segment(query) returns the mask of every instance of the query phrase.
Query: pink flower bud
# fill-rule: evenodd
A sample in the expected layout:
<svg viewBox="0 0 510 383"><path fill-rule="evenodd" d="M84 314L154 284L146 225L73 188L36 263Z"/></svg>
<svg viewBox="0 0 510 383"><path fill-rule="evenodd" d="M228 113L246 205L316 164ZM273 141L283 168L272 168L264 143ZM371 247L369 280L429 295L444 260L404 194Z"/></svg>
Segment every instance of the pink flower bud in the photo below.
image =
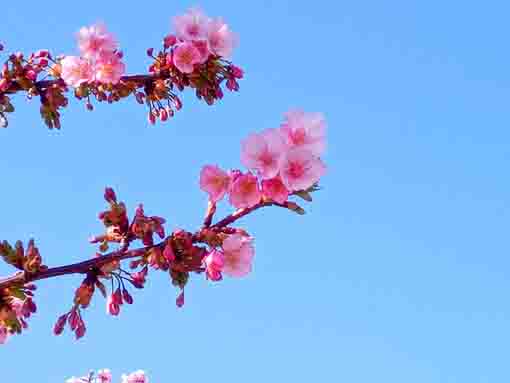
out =
<svg viewBox="0 0 510 383"><path fill-rule="evenodd" d="M177 38L173 35L170 34L165 37L163 43L164 43L164 47L167 49L172 46L176 44L177 40Z"/></svg>
<svg viewBox="0 0 510 383"><path fill-rule="evenodd" d="M112 299L114 303L118 305L122 305L123 303L122 294L120 288L117 288L115 292L112 295Z"/></svg>
<svg viewBox="0 0 510 383"><path fill-rule="evenodd" d="M221 271L222 271L224 264L224 258L222 252L216 250L212 250L205 258L204 260L206 268L206 274L207 278L214 281L218 281L222 279Z"/></svg>
<svg viewBox="0 0 510 383"><path fill-rule="evenodd" d="M53 331L55 335L59 335L63 332L67 319L67 314L63 314L65 315L60 316L55 324Z"/></svg>
<svg viewBox="0 0 510 383"><path fill-rule="evenodd" d="M160 120L164 122L165 121L168 119L168 114L166 110L165 109L161 109L159 113L159 116Z"/></svg>
<svg viewBox="0 0 510 383"><path fill-rule="evenodd" d="M180 308L184 305L185 302L184 289L178 296L176 299L176 306Z"/></svg>
<svg viewBox="0 0 510 383"><path fill-rule="evenodd" d="M110 295L107 300L107 313L109 313L111 315L115 316L119 315L120 311L120 306L116 303L114 298L113 295Z"/></svg>
<svg viewBox="0 0 510 383"><path fill-rule="evenodd" d="M86 331L86 328L84 322L80 320L78 327L76 328L75 335L77 340L81 338L85 335Z"/></svg>
<svg viewBox="0 0 510 383"><path fill-rule="evenodd" d="M27 78L32 81L35 81L37 77L37 73L33 70L30 70L25 74L26 78Z"/></svg>
<svg viewBox="0 0 510 383"><path fill-rule="evenodd" d="M35 53L35 57L39 58L46 57L44 58L49 57L49 51L47 50L40 50Z"/></svg>
<svg viewBox="0 0 510 383"><path fill-rule="evenodd" d="M239 89L239 85L235 79L228 79L226 84L227 88L231 91L238 91Z"/></svg>
<svg viewBox="0 0 510 383"><path fill-rule="evenodd" d="M122 292L122 295L124 300L127 304L131 304L133 303L133 299L132 297L126 289L125 288Z"/></svg>
<svg viewBox="0 0 510 383"><path fill-rule="evenodd" d="M80 320L79 316L76 310L73 310L69 316L68 318L68 322L71 329L72 330L74 331L78 327Z"/></svg>
<svg viewBox="0 0 510 383"><path fill-rule="evenodd" d="M230 69L231 69L232 74L235 78L242 79L244 75L244 73L242 69L236 66L232 65L231 65Z"/></svg>
<svg viewBox="0 0 510 383"><path fill-rule="evenodd" d="M111 187L106 187L105 189L104 196L105 200L110 203L115 203L117 202L116 195L114 191Z"/></svg>
<svg viewBox="0 0 510 383"><path fill-rule="evenodd" d="M152 48L148 48L146 52L147 54L147 56L152 57L153 55L153 53L154 49Z"/></svg>
<svg viewBox="0 0 510 383"><path fill-rule="evenodd" d="M156 121L156 118L152 111L150 111L148 115L148 122L152 125L154 125Z"/></svg>

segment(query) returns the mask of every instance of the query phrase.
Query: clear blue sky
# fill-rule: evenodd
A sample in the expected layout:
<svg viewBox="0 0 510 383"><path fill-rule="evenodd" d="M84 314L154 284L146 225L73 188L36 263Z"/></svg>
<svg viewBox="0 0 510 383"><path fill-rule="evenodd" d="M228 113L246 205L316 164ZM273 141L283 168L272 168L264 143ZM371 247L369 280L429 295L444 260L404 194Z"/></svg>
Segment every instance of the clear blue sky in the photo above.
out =
<svg viewBox="0 0 510 383"><path fill-rule="evenodd" d="M6 240L36 238L49 266L90 258L95 250L86 242L89 235L102 230L95 214L104 207L102 189L111 184L131 207L142 200L148 213L167 216L170 227L196 228L202 216L206 198L197 188L200 166L211 161L226 167L239 166L239 141L250 132L279 125L282 113L293 106L324 112L329 123L328 174L305 218L277 209L260 212L242 222L256 239L256 270L245 280L228 280L213 286L198 277L190 285L184 310L174 308L175 291L164 274L155 274L146 289L135 296L136 305L123 311L119 319L106 316L103 299L97 299L86 313L88 336L76 344L69 333L57 338L50 333L56 316L68 308L79 277L39 282L38 315L31 320L29 331L0 350L2 382L58 382L92 368L110 367L116 374L140 368L149 372L153 382L194 381L267 382L503 382L509 380L508 353L510 341L509 259L510 197L510 55L508 51L508 6L507 2L423 1L270 1L240 2L203 0L200 4L209 15L222 15L242 38L233 60L247 70L239 94L227 94L222 104L210 108L187 97L185 107L171 123L148 128L145 110L133 102L98 106L92 114L76 103L64 112L62 132L46 130L38 116L38 105L16 97L17 110L8 129L1 131L0 172L2 179L0 234ZM160 1L130 3L120 9L111 2L92 0L75 7L68 2L3 2L0 38L10 48L28 51L47 47L62 53L76 53L74 34L80 26L103 20L119 37L130 73L144 70L148 62L144 55L146 47L157 46L170 27L170 17L197 3Z"/></svg>

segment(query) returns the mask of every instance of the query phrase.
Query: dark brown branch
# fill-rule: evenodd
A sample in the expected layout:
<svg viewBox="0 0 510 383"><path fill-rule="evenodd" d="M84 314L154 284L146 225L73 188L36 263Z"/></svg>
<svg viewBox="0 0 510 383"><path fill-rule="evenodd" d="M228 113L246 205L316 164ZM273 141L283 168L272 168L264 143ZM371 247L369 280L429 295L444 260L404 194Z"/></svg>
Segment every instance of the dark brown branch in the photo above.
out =
<svg viewBox="0 0 510 383"><path fill-rule="evenodd" d="M169 77L167 73L162 72L157 74L151 74L145 75L139 74L122 76L120 81L125 82L135 82L139 84L142 84L148 81L152 81L157 79ZM65 85L65 82L61 78L53 80L44 80L35 82L35 85L38 90L48 89L49 88L56 84L61 85ZM13 94L19 91L24 91L16 81L13 81L10 86L3 94Z"/></svg>
<svg viewBox="0 0 510 383"><path fill-rule="evenodd" d="M98 269L104 265L117 260L120 261L141 256L148 250L155 247L162 247L166 244L164 240L158 244L128 251L118 250L101 256L77 263L58 267L50 268L33 273L19 272L13 275L0 279L0 291L14 285L22 285L34 281L72 274L85 274L92 269ZM241 209L227 216L210 227L210 229L219 229L227 227L239 219L247 215L260 208L267 206L277 206L292 210L295 210L296 203L290 202L286 202L282 204L272 201L263 201L249 208ZM196 234L192 236L198 241L199 236Z"/></svg>
<svg viewBox="0 0 510 383"><path fill-rule="evenodd" d="M77 263L58 267L50 268L34 273L19 272L11 276L0 279L0 290L1 290L15 284L25 284L34 281L72 274L85 274L93 268L99 268L104 265L113 261L134 258L142 255L148 250L154 247L161 246L165 243L163 241L159 244L123 252L115 251L102 256Z"/></svg>

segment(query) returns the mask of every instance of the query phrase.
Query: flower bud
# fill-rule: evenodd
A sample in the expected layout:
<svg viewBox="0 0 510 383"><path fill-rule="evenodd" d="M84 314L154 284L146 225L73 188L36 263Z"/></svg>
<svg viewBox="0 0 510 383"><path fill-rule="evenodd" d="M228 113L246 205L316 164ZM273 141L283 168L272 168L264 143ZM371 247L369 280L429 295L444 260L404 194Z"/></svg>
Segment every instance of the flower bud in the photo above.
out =
<svg viewBox="0 0 510 383"><path fill-rule="evenodd" d="M65 315L60 316L54 326L54 327L53 331L55 335L60 335L63 331L64 330L67 319L67 314L63 314Z"/></svg>
<svg viewBox="0 0 510 383"><path fill-rule="evenodd" d="M125 288L122 292L122 296L124 300L127 304L133 304L133 299L132 297L126 289Z"/></svg>
<svg viewBox="0 0 510 383"><path fill-rule="evenodd" d="M176 299L176 306L180 308L184 305L185 301L184 292L184 290L183 290Z"/></svg>

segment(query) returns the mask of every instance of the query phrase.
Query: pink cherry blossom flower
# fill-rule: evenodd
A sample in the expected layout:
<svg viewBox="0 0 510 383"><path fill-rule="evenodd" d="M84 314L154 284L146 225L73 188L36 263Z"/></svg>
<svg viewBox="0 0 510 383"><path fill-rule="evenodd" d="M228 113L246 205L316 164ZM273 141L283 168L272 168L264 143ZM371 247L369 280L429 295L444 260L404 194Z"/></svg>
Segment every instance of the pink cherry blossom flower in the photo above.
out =
<svg viewBox="0 0 510 383"><path fill-rule="evenodd" d="M306 113L301 110L293 110L286 113L286 119L281 126L281 130L288 146L291 147L299 147L304 148L310 151L317 157L323 154L326 146L326 141L325 137L326 129L326 124L323 115L319 113Z"/></svg>
<svg viewBox="0 0 510 383"><path fill-rule="evenodd" d="M132 373L128 375L124 374L122 376L122 382L120 383L149 383L149 379L146 376L144 371L140 370L137 371Z"/></svg>
<svg viewBox="0 0 510 383"><path fill-rule="evenodd" d="M229 174L220 169L218 166L211 165L207 165L202 168L200 175L200 188L209 194L209 198L211 202L216 202L222 199L228 190L230 183L230 178Z"/></svg>
<svg viewBox="0 0 510 383"><path fill-rule="evenodd" d="M117 84L120 80L125 71L125 66L120 57L118 53L110 52L105 52L100 54L96 62L95 67L95 77L96 81L106 84Z"/></svg>
<svg viewBox="0 0 510 383"><path fill-rule="evenodd" d="M242 142L241 161L247 168L257 170L262 179L274 178L278 173L280 166L281 159L285 149L285 145L282 137L278 129L268 129L260 133L252 134Z"/></svg>
<svg viewBox="0 0 510 383"><path fill-rule="evenodd" d="M283 157L280 175L285 187L290 191L295 191L304 190L310 187L318 181L321 176L325 174L326 168L323 162L310 151L300 147L289 150Z"/></svg>
<svg viewBox="0 0 510 383"><path fill-rule="evenodd" d="M224 258L223 253L217 250L212 250L204 259L206 270L206 274L207 278L213 281L218 281L222 279L221 271L222 271L224 264Z"/></svg>
<svg viewBox="0 0 510 383"><path fill-rule="evenodd" d="M60 61L61 67L61 76L65 83L70 86L77 88L82 84L93 80L93 73L92 66L89 60L83 59L79 57L73 56L66 56Z"/></svg>
<svg viewBox="0 0 510 383"><path fill-rule="evenodd" d="M98 372L97 377L98 383L111 383L112 379L112 375L110 370L108 369L104 369L99 371Z"/></svg>
<svg viewBox="0 0 510 383"><path fill-rule="evenodd" d="M202 56L199 50L195 47L193 43L189 42L184 42L175 49L173 53L173 61L176 68L183 73L192 73L194 68L194 64L199 64Z"/></svg>
<svg viewBox="0 0 510 383"><path fill-rule="evenodd" d="M242 277L248 274L252 269L252 262L254 255L254 249L252 245L252 238L238 233L236 233L227 237L223 242L222 246L224 254L224 261L223 272L232 277Z"/></svg>
<svg viewBox="0 0 510 383"><path fill-rule="evenodd" d="M262 197L258 183L257 177L250 173L239 176L232 184L230 190L230 196L229 200L232 205L237 208L248 208L258 203Z"/></svg>
<svg viewBox="0 0 510 383"><path fill-rule="evenodd" d="M195 8L191 8L183 15L173 17L173 22L177 37L184 41L188 41L199 40L203 39L207 37L207 27L209 22L209 18L199 9Z"/></svg>
<svg viewBox="0 0 510 383"><path fill-rule="evenodd" d="M208 38L210 51L214 54L225 58L229 58L238 42L238 37L229 28L227 24L220 19L215 19L210 22L208 26Z"/></svg>
<svg viewBox="0 0 510 383"><path fill-rule="evenodd" d="M276 202L283 203L288 200L289 192L282 181L280 177L276 177L271 179L263 180L261 184L264 197L268 198Z"/></svg>
<svg viewBox="0 0 510 383"><path fill-rule="evenodd" d="M106 26L102 23L98 23L89 27L82 27L78 33L78 43L82 56L88 58L94 58L103 52L113 52L117 47L117 43L114 36L106 30Z"/></svg>

